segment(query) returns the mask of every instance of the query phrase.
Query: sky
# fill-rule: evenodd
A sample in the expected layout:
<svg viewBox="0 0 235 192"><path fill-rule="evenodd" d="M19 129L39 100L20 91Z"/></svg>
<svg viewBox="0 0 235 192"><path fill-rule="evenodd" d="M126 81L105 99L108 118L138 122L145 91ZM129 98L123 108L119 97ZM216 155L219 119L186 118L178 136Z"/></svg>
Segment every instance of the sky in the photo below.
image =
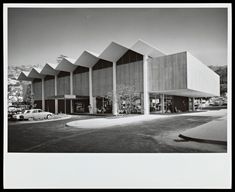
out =
<svg viewBox="0 0 235 192"><path fill-rule="evenodd" d="M160 50L166 54L171 54L183 51L188 51L206 65L227 65L227 8L8 8L8 64L16 66L25 65L27 66L38 65L44 66L46 62L56 63L56 58L61 54L77 59L85 49L86 50L99 54L113 41L128 47L132 46L138 39L142 39Z"/></svg>

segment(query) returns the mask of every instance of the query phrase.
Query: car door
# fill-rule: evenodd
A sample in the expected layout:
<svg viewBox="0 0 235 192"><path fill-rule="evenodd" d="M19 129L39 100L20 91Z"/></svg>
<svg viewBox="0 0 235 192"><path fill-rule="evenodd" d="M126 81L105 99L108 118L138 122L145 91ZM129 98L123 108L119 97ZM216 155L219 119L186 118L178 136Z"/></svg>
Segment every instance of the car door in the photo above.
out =
<svg viewBox="0 0 235 192"><path fill-rule="evenodd" d="M43 111L40 109L38 111L38 117L41 119L45 118L44 117Z"/></svg>
<svg viewBox="0 0 235 192"><path fill-rule="evenodd" d="M34 119L38 119L39 118L38 115L38 110L36 109L35 108L32 112L32 116Z"/></svg>
<svg viewBox="0 0 235 192"><path fill-rule="evenodd" d="M25 112L23 116L24 116L24 119L26 119L30 118L31 114L32 111L28 110L26 111Z"/></svg>

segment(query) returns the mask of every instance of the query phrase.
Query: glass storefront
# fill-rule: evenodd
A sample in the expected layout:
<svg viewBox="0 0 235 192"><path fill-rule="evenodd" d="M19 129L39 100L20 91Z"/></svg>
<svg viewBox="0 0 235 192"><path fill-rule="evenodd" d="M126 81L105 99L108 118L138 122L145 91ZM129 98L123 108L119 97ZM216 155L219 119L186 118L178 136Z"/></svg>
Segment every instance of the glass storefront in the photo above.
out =
<svg viewBox="0 0 235 192"><path fill-rule="evenodd" d="M150 94L150 113L170 113L185 112L191 110L192 110L192 103L191 105L189 104L193 102L189 99L191 98L186 97L170 95L165 95L165 93L163 98L162 95L163 94ZM162 100L164 97L164 103Z"/></svg>
<svg viewBox="0 0 235 192"><path fill-rule="evenodd" d="M73 107L74 113L88 113L89 111L88 107L89 103L89 99L88 97L86 98L80 98L73 100Z"/></svg>

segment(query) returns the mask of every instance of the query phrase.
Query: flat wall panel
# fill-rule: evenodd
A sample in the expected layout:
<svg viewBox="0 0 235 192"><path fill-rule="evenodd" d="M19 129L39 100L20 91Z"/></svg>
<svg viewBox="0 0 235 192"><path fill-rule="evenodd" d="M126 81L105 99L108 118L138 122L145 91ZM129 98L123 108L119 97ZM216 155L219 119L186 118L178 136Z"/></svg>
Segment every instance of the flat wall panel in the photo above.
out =
<svg viewBox="0 0 235 192"><path fill-rule="evenodd" d="M58 112L60 113L64 113L65 112L64 107L64 105L65 101L63 100L58 100Z"/></svg>
<svg viewBox="0 0 235 192"><path fill-rule="evenodd" d="M168 90L185 89L187 86L187 73L186 56L186 52L181 52L183 53L179 53L171 55L154 58L149 59L148 66L148 73L149 87L149 91L163 91Z"/></svg>
<svg viewBox="0 0 235 192"><path fill-rule="evenodd" d="M58 100L58 112L60 113L64 113L69 114L71 112L70 109L70 101L68 98L65 102L65 100ZM65 108L66 105L66 110Z"/></svg>
<svg viewBox="0 0 235 192"><path fill-rule="evenodd" d="M55 94L55 86L54 88L55 84L54 80L55 82L54 77L53 79L45 80L44 85L44 90L45 98L52 96L56 95Z"/></svg>
<svg viewBox="0 0 235 192"><path fill-rule="evenodd" d="M73 92L75 95L84 96L88 96L89 94L89 73L87 72L83 72L85 73L80 73L74 74L73 79Z"/></svg>
<svg viewBox="0 0 235 192"><path fill-rule="evenodd" d="M45 100L45 111L46 111L50 112L55 113L55 100L50 100L52 99L48 100Z"/></svg>
<svg viewBox="0 0 235 192"><path fill-rule="evenodd" d="M189 53L187 51L187 67L188 89L190 89L207 93L215 96L219 96L220 94L220 79L219 75L218 75L207 66L205 65Z"/></svg>
<svg viewBox="0 0 235 192"><path fill-rule="evenodd" d="M93 84L92 88L93 92L93 96L103 96L107 95L107 93L112 91L112 87L113 77L112 67L106 67L108 68L97 69L92 71L92 84Z"/></svg>
<svg viewBox="0 0 235 192"><path fill-rule="evenodd" d="M70 94L70 76L64 76L62 77L58 77L57 90L57 94L59 95Z"/></svg>
<svg viewBox="0 0 235 192"><path fill-rule="evenodd" d="M117 65L117 85L123 84L127 86L134 86L137 92L143 92L143 61L135 61L137 62L128 63L120 65Z"/></svg>
<svg viewBox="0 0 235 192"><path fill-rule="evenodd" d="M41 80L39 81L33 82L33 88L34 96L34 100L41 100L42 98L42 84Z"/></svg>

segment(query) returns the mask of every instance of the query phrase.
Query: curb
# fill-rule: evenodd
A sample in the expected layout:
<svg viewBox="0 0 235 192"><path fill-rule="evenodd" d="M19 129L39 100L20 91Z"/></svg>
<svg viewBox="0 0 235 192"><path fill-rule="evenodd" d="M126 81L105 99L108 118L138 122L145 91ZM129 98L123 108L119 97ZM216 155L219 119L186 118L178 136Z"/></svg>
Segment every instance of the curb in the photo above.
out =
<svg viewBox="0 0 235 192"><path fill-rule="evenodd" d="M191 137L185 136L181 134L180 134L177 136L185 140L190 141L200 142L205 143L216 144L223 145L227 145L227 142L225 141L212 140L206 139L193 138Z"/></svg>

